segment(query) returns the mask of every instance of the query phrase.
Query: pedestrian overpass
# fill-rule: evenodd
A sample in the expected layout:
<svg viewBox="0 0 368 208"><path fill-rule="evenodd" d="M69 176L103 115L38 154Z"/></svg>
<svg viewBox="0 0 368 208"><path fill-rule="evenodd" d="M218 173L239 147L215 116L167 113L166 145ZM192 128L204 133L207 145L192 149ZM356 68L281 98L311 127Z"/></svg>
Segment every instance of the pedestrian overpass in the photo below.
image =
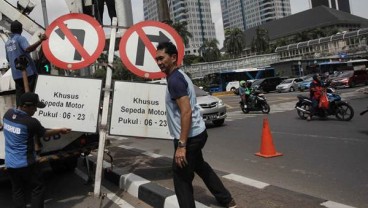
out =
<svg viewBox="0 0 368 208"><path fill-rule="evenodd" d="M262 67L269 66L274 63L280 62L280 56L276 53L271 53L273 54L268 54L252 56L235 59L211 62L188 65L183 66L182 68L185 72L189 73L192 79L196 79L203 78L205 75L213 73L220 72L237 69L250 68Z"/></svg>

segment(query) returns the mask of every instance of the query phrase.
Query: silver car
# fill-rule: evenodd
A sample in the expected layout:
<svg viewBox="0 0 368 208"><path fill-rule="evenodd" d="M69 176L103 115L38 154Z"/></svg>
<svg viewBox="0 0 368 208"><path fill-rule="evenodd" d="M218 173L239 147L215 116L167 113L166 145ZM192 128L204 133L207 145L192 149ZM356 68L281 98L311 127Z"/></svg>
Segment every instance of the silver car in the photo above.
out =
<svg viewBox="0 0 368 208"><path fill-rule="evenodd" d="M298 84L304 80L300 78L291 78L283 80L280 84L276 86L276 91L280 93L281 92L292 92L298 89Z"/></svg>
<svg viewBox="0 0 368 208"><path fill-rule="evenodd" d="M211 122L215 125L217 126L221 126L224 122L227 115L226 113L227 109L222 100L216 97L211 95L207 92L194 85L195 93L196 93L197 103L200 107L201 109L200 111L203 118L205 122Z"/></svg>

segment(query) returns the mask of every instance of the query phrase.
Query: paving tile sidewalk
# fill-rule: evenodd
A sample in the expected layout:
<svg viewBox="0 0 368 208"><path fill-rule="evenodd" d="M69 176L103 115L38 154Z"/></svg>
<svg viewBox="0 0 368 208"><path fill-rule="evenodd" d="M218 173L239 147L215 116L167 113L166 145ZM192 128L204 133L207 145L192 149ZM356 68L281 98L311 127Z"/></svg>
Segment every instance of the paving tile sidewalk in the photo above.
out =
<svg viewBox="0 0 368 208"><path fill-rule="evenodd" d="M171 158L169 158L128 147L120 146L109 147L109 151L114 161L105 161L103 177L126 191L130 194L138 198L151 206L159 208L172 208L179 207L177 203L172 180L171 162ZM239 208L304 208L331 207L347 208L350 207L345 205L288 190L278 187L220 171L216 171L237 202ZM207 189L201 179L196 175L193 182L195 198L197 202L197 207L221 207ZM97 158L95 153L89 157L90 164L95 167Z"/></svg>

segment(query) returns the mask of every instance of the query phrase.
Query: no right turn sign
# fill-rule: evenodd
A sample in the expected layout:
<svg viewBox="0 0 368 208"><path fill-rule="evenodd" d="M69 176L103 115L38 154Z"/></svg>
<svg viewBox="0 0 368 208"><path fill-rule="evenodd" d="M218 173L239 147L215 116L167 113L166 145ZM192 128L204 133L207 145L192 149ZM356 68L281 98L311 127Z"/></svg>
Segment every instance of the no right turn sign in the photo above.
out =
<svg viewBox="0 0 368 208"><path fill-rule="evenodd" d="M156 50L156 46L159 42L170 41L176 45L178 52L178 66L182 63L184 55L184 45L181 36L171 27L167 24L155 21L144 21L133 26L128 30L124 34L120 42L119 48L120 56L125 66L132 72L138 76L145 78L153 79L162 78L166 76L159 68L156 63L155 58Z"/></svg>

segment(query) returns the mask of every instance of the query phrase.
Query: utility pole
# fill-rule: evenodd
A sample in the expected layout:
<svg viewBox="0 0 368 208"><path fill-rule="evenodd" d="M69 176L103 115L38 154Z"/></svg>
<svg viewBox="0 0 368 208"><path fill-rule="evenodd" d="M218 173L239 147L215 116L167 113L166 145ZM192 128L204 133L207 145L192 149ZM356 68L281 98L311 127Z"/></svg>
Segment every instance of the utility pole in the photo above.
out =
<svg viewBox="0 0 368 208"><path fill-rule="evenodd" d="M156 0L156 1L158 8L158 13L159 21L164 22L169 22L170 20L170 14L168 6L168 4L167 0Z"/></svg>
<svg viewBox="0 0 368 208"><path fill-rule="evenodd" d="M44 27L47 28L49 24L48 21L48 17L46 4L46 0L41 0L42 9L43 13Z"/></svg>

